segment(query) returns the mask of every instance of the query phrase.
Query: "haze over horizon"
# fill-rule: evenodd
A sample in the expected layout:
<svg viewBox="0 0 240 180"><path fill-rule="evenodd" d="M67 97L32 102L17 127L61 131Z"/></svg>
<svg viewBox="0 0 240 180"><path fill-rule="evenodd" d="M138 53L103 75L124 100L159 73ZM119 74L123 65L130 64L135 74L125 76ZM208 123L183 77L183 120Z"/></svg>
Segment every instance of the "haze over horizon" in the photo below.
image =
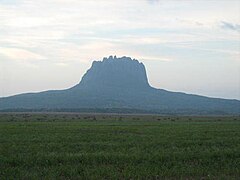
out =
<svg viewBox="0 0 240 180"><path fill-rule="evenodd" d="M94 60L100 60L111 55L126 56L137 59L145 64L150 84L154 87L168 90L221 98L240 99L240 1L236 0L208 1L184 0L180 2L175 0L168 1L164 0L101 1L93 0L88 1L70 0L35 1L31 0L0 0L0 97L29 92L36 92L53 89L65 89L73 86L78 83L83 75L89 68Z"/></svg>

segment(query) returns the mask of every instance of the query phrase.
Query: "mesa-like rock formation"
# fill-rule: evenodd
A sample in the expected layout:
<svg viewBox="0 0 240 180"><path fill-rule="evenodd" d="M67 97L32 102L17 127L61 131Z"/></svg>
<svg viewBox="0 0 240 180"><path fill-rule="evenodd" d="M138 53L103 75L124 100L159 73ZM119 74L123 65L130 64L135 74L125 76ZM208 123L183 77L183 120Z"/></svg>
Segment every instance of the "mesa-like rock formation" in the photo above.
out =
<svg viewBox="0 0 240 180"><path fill-rule="evenodd" d="M70 89L55 91L48 91L37 93L28 93L4 98L0 98L0 111L66 111L89 112L101 112L148 113L171 114L198 115L240 115L240 101L236 100L231 100L216 98L212 98L201 96L163 90L154 88L149 85L144 65L137 60L126 57L119 58L110 56L109 58L105 58L101 61L94 61L91 67L82 78L81 82Z"/></svg>
<svg viewBox="0 0 240 180"><path fill-rule="evenodd" d="M109 58L104 58L103 61L93 61L92 66L83 77L79 85L80 86L88 88L102 88L109 87L132 88L140 88L140 89L149 87L148 81L145 68L144 65L137 60L133 59L133 60L129 57L125 57L117 58L115 55L114 57L110 56Z"/></svg>

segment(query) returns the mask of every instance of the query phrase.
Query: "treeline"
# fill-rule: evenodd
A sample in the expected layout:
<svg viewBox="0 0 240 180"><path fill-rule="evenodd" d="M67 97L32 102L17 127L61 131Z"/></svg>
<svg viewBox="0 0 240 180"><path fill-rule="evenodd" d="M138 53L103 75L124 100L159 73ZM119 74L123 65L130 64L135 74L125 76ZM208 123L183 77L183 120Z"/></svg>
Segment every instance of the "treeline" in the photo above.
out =
<svg viewBox="0 0 240 180"><path fill-rule="evenodd" d="M218 111L212 112L214 111L204 111L193 109L185 109L173 110L169 109L157 110L146 110L142 109L122 108L60 108L50 109L46 108L34 109L16 108L18 109L8 109L0 110L0 112L63 112L83 113L110 113L129 114L151 114L170 115L234 115L232 114L228 114L224 112Z"/></svg>

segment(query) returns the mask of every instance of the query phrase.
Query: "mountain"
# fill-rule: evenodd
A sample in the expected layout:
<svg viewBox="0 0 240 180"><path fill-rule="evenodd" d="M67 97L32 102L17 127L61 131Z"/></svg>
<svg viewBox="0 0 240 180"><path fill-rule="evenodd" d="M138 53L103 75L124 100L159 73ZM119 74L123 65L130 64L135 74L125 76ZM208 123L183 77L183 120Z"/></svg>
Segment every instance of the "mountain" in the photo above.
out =
<svg viewBox="0 0 240 180"><path fill-rule="evenodd" d="M79 111L102 112L133 112L171 114L198 115L240 115L240 101L236 100L232 100L213 98L176 92L172 92L161 89L154 88L149 85L146 72L144 65L137 60L126 57L119 58L110 56L109 58L105 58L101 61L94 61L90 69L85 74L79 84L78 84L71 88L64 90L47 91L38 93L31 93L23 94L2 98L0 98L0 111L16 111L20 110L29 111Z"/></svg>

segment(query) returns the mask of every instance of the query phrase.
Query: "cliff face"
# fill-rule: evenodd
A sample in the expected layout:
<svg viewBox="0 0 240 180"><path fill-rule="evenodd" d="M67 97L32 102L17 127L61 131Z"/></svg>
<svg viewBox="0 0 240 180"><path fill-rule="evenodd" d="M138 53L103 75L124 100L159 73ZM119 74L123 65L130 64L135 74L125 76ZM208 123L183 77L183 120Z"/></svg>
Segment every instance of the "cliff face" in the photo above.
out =
<svg viewBox="0 0 240 180"><path fill-rule="evenodd" d="M144 65L137 60L133 59L133 60L129 57L125 57L117 58L115 55L114 57L110 56L109 58L104 58L103 61L95 61L92 63L92 67L86 72L78 86L80 86L86 88L106 88L110 87L114 88L118 87L122 88L126 88L131 89L129 88L142 89L148 88L150 87L148 81L145 68Z"/></svg>

